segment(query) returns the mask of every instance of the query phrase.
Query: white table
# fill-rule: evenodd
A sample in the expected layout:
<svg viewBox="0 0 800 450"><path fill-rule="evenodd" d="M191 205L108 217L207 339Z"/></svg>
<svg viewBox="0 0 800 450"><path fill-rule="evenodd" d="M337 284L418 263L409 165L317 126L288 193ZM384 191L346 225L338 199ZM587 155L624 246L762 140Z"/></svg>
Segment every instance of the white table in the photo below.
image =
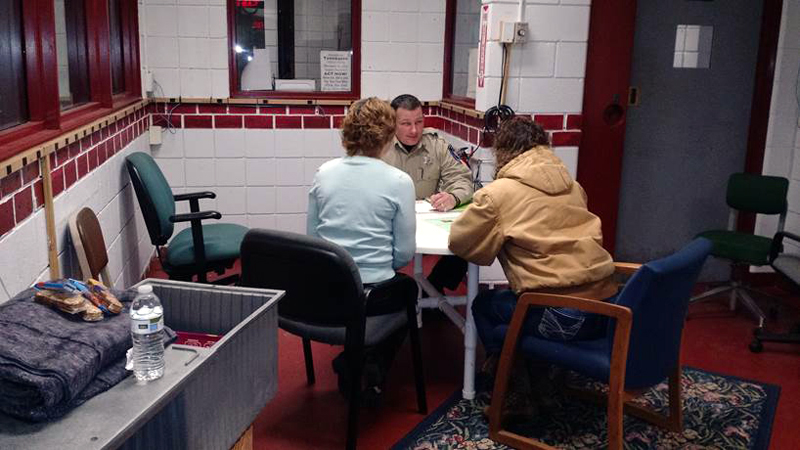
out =
<svg viewBox="0 0 800 450"><path fill-rule="evenodd" d="M466 297L445 296L434 288L428 281L423 272L422 258L424 254L439 255L453 255L448 248L449 230L438 221L448 222L459 216L460 212L416 212L416 252L414 260L414 276L421 288L428 292L429 298L419 298L419 308L439 308L464 334L464 377L462 393L464 399L474 399L475 395L474 383L475 367L475 359L477 336L471 308L474 299L478 292L479 271L478 266L472 263L468 263L467 284L467 293ZM466 304L466 317L462 316L453 306Z"/></svg>

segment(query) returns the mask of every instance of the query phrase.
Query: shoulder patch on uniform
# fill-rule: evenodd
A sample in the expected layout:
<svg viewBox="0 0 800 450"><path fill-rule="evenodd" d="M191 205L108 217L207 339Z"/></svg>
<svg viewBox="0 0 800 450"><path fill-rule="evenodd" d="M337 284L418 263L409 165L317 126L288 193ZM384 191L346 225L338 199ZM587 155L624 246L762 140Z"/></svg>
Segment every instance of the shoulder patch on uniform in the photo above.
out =
<svg viewBox="0 0 800 450"><path fill-rule="evenodd" d="M426 135L430 135L433 137L438 137L438 129L430 127L427 127L423 129L423 134Z"/></svg>

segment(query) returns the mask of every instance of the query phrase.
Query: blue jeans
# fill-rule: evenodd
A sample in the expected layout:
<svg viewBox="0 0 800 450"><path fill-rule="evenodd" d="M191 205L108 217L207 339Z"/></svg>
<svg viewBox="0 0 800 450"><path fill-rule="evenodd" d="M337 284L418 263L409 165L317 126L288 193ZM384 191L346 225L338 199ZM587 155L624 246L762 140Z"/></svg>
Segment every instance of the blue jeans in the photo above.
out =
<svg viewBox="0 0 800 450"><path fill-rule="evenodd" d="M521 335L554 340L580 340L597 338L605 334L607 323L607 317L593 314L587 314L577 310L566 308L551 308L531 307L525 319L522 330ZM506 328L498 329L500 325L509 325L516 307L518 296L513 291L506 289L500 290L489 290L481 292L475 299L472 306L473 316L478 334L488 354L499 353L502 349ZM612 301L617 296L613 296L605 301Z"/></svg>

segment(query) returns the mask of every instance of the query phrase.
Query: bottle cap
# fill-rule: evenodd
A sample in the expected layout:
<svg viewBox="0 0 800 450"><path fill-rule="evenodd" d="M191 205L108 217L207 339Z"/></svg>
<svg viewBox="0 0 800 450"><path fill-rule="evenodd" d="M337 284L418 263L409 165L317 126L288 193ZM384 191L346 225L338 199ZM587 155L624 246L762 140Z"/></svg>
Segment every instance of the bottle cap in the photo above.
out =
<svg viewBox="0 0 800 450"><path fill-rule="evenodd" d="M148 284L146 284L138 286L137 291L140 294L149 294L153 292L153 290L152 286Z"/></svg>

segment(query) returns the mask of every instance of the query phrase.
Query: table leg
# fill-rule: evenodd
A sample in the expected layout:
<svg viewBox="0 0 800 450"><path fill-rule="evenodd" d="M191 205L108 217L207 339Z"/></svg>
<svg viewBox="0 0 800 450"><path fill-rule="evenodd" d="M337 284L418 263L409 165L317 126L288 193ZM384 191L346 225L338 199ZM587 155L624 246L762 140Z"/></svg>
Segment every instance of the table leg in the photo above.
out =
<svg viewBox="0 0 800 450"><path fill-rule="evenodd" d="M464 345L465 349L464 360L464 384L462 392L463 399L471 400L475 398L475 389L474 385L475 377L475 367L477 335L472 312L472 303L478 292L479 276L479 270L477 265L470 262L468 266L467 283L467 294L466 319L464 337Z"/></svg>
<svg viewBox="0 0 800 450"><path fill-rule="evenodd" d="M415 279L420 279L421 276L423 276L423 254L414 254L414 271ZM422 309L419 302L422 292L422 287L418 285L418 300L416 308L417 318L417 324L418 328L422 328Z"/></svg>

